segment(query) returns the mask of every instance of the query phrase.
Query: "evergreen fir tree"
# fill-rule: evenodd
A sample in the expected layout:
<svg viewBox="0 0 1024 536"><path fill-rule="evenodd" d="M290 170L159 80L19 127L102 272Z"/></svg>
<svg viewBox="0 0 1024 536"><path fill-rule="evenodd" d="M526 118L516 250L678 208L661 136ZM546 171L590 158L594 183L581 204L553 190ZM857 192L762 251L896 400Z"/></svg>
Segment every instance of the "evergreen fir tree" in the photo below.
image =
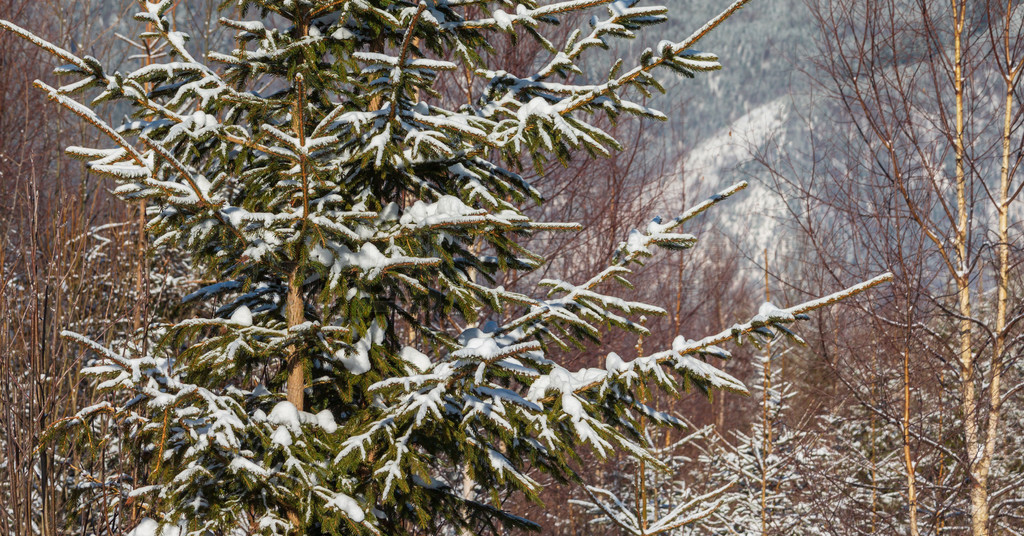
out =
<svg viewBox="0 0 1024 536"><path fill-rule="evenodd" d="M843 521L843 526L830 531L836 534L861 534L885 531L908 533L906 506L906 474L903 466L901 438L898 428L880 418L874 418L860 404L852 404L848 415L826 415L820 419L820 428L817 432L819 444L808 457L807 464L820 495L814 502L816 517L825 520L824 525L829 527L838 519L852 519L856 522Z"/></svg>
<svg viewBox="0 0 1024 536"><path fill-rule="evenodd" d="M687 447L708 448L705 444L716 441L712 425L690 431L679 439L660 447L652 446L649 450L661 463L657 466L644 463L634 463L632 472L627 469L612 475L612 486L585 485L583 489L587 499L571 501L580 506L591 516L590 524L601 526L613 526L625 534L637 536L652 536L664 534L708 534L714 524L708 522L709 517L725 503L723 496L735 482L717 483L718 489L702 490L693 485L694 479L707 474L710 468L680 453ZM650 445L655 443L647 438Z"/></svg>
<svg viewBox="0 0 1024 536"><path fill-rule="evenodd" d="M586 484L581 486L584 500L570 500L572 504L583 507L592 525L613 527L625 534L637 536L653 536L663 534L677 534L685 530L707 531L703 521L723 504L722 495L736 482L718 483L718 489L703 490L693 477L702 473L707 474L707 468L696 467L693 459L682 453L686 449L708 450L708 442L716 441L717 433L712 425L696 428L683 415L675 417L687 427L686 434L672 442L672 429L660 428L655 432L664 432L664 437L653 438L645 417L638 418L638 425L650 453L659 463L651 464L642 458L632 460L623 467L611 469L610 474L604 474L601 485ZM639 385L631 392L643 401L648 393L644 385ZM639 337L636 349L638 356L643 356L643 338Z"/></svg>
<svg viewBox="0 0 1024 536"><path fill-rule="evenodd" d="M809 484L801 467L807 454L814 451L811 435L786 423L789 406L788 400L794 396L791 384L782 380L779 368L771 368L771 356L764 355L756 357L755 378L751 383L762 406L750 425L749 432L738 430L733 432L732 438L713 442L698 459L702 468L709 469L711 481L734 484L723 497L724 506L715 513L712 529L704 534L757 536L778 535L817 535L826 533L813 516L813 505L800 499Z"/></svg>
<svg viewBox="0 0 1024 536"><path fill-rule="evenodd" d="M606 326L648 333L631 315L664 314L660 308L603 294L606 281L626 282L629 266L652 254L651 248L688 249L696 240L678 229L684 222L744 187L739 184L671 221L656 219L624 240L612 265L581 284L545 279L541 297L496 286L496 277L509 270L530 271L543 262L516 241L524 235L575 228L575 224L531 221L522 206L540 196L515 170L524 161L539 168L579 151L605 155L619 144L594 124L594 116L631 114L664 120L666 116L626 95L661 89L652 72L664 67L687 77L720 67L716 57L691 47L748 1L738 0L690 36L643 51L634 67L617 60L602 83L584 76L583 54L666 20L666 8L638 6L635 0L568 0L545 4L450 0L227 0L221 24L236 32L237 48L196 58L165 15L174 1L142 2L135 18L145 26L144 36L166 42L169 57L128 73L110 72L94 57L80 57L4 20L0 26L36 43L65 63L56 72L71 81L58 87L36 83L50 98L98 128L114 146L67 150L116 182L116 194L126 200L146 199L152 244L175 244L211 283L188 298L217 306L216 315L179 321L146 353L115 350L71 332L92 358L88 371L121 402L84 408L67 428L111 414L151 471L126 494L147 516L135 534L397 534L537 526L503 508L499 498L512 491L536 499L539 486L529 471L544 472L563 482L580 481L572 465L584 445L603 457L619 449L656 464L635 426L641 414L656 424L675 424L629 395L643 381L673 392L680 387L744 392L743 384L706 363L707 356L728 357L717 345L752 332L767 334L807 312L884 281L884 276L824 299L766 313L697 342L678 337L672 347L625 363L611 354L606 367L569 371L547 357L550 348L595 340ZM490 38L539 40L552 56L536 73L507 73L488 52ZM440 79L456 74L474 80L473 102L451 106L434 89ZM543 31L567 15L594 10L590 24L559 45L544 39ZM103 120L95 109L108 100L129 106L134 115L116 127ZM459 485L444 478L456 466L488 495L463 497Z"/></svg>

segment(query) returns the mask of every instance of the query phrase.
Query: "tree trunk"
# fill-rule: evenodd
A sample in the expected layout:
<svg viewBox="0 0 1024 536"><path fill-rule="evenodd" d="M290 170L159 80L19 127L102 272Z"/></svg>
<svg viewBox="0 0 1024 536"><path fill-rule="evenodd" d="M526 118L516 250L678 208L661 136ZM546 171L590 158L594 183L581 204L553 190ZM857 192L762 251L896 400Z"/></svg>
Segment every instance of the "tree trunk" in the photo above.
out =
<svg viewBox="0 0 1024 536"><path fill-rule="evenodd" d="M903 357L903 378L904 388L903 399L902 433L903 449L907 480L907 492L909 516L909 535L914 536L919 536L918 522L917 518L918 510L918 503L916 485L916 469L910 446L910 405L911 401L910 382L910 342L909 337L905 342Z"/></svg>
<svg viewBox="0 0 1024 536"><path fill-rule="evenodd" d="M288 400L300 411L304 410L305 366L301 348L292 345L289 352L288 373L286 391ZM300 259L296 259L296 265L289 277L286 305L286 321L289 328L304 322L304 306L301 289L304 279L302 269L304 262ZM297 88L295 111L292 115L292 127L302 143L304 142L304 131L303 116L304 99L301 72L296 76ZM299 13L296 22L297 32L302 36L308 35L308 20L304 13ZM304 190L308 192L305 183L305 162L302 162L304 183ZM308 217L308 204L304 192L305 213Z"/></svg>
<svg viewBox="0 0 1024 536"><path fill-rule="evenodd" d="M287 400L293 404L300 411L304 410L305 369L301 349L293 345L290 349L290 358L288 363ZM301 289L302 277L299 267L295 267L290 280L286 304L286 320L289 328L304 322L304 309Z"/></svg>
<svg viewBox="0 0 1024 536"><path fill-rule="evenodd" d="M970 481L969 486L971 529L973 536L989 536L989 503L987 491L987 472L978 425L978 398L976 390L975 366L972 341L971 305L968 250L969 213L965 167L963 56L962 40L966 17L966 0L953 0L954 34L954 70L953 83L955 95L955 136L954 140L957 208L957 223L954 235L957 263L955 277L959 317L959 355L964 435Z"/></svg>

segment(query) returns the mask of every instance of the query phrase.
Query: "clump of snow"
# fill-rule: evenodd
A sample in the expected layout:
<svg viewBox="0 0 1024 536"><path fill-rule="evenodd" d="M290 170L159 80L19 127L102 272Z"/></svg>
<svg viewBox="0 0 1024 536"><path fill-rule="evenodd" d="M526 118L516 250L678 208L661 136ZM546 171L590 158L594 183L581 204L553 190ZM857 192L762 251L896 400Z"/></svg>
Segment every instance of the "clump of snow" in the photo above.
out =
<svg viewBox="0 0 1024 536"><path fill-rule="evenodd" d="M127 536L156 536L159 524L156 520L147 517L142 519L138 526L128 532Z"/></svg>
<svg viewBox="0 0 1024 536"><path fill-rule="evenodd" d="M338 426L331 411L326 409L316 414L298 410L291 402L281 401L276 404L270 413L265 418L266 422L280 426L272 436L273 442L286 446L291 444L291 436L302 435L302 425L316 425L328 433L337 432Z"/></svg>
<svg viewBox="0 0 1024 536"><path fill-rule="evenodd" d="M428 356L424 354L412 347L408 346L402 348L400 356L403 360L415 367L418 371L423 372L427 371L432 365L431 361Z"/></svg>
<svg viewBox="0 0 1024 536"><path fill-rule="evenodd" d="M419 226L431 226L446 223L459 218L471 215L479 215L480 211L466 205L457 197L446 195L440 197L435 203L428 203L418 200L406 209L399 221L402 225Z"/></svg>
<svg viewBox="0 0 1024 536"><path fill-rule="evenodd" d="M584 414L584 409L581 402L570 390L562 393L562 409L566 414L570 415L573 421L577 421L583 418Z"/></svg>
<svg viewBox="0 0 1024 536"><path fill-rule="evenodd" d="M178 526L167 524L162 525L154 519L147 517L143 517L137 526L128 532L126 536L180 536L182 529Z"/></svg>
<svg viewBox="0 0 1024 536"><path fill-rule="evenodd" d="M168 393L162 392L157 394L150 400L149 405L152 408L164 408L174 403L177 399L177 397Z"/></svg>
<svg viewBox="0 0 1024 536"><path fill-rule="evenodd" d="M346 257L350 265L357 266L365 271L368 271L386 265L387 260L377 247L371 243L364 243L360 248L358 253L352 254Z"/></svg>
<svg viewBox="0 0 1024 536"><path fill-rule="evenodd" d="M500 29L507 32L511 32L513 29L513 19L509 15L509 14L500 9L495 11L492 15L495 22Z"/></svg>
<svg viewBox="0 0 1024 536"><path fill-rule="evenodd" d="M197 130L205 127L208 123L207 114L200 110L193 113L191 117L193 125ZM213 119L212 117L209 119Z"/></svg>
<svg viewBox="0 0 1024 536"><path fill-rule="evenodd" d="M464 348L476 356L486 359L490 358L498 354L501 348L492 337L477 337L469 339L464 345Z"/></svg>
<svg viewBox="0 0 1024 536"><path fill-rule="evenodd" d="M379 211L378 216L378 221L393 221L398 220L401 210L400 206L396 203L390 202Z"/></svg>
<svg viewBox="0 0 1024 536"><path fill-rule="evenodd" d="M267 477L271 474L267 469L258 465L246 458L239 456L234 458L228 467L235 472L245 471L262 477ZM159 536L167 536L162 534Z"/></svg>
<svg viewBox="0 0 1024 536"><path fill-rule="evenodd" d="M462 348L450 354L457 358L474 357L487 360L492 359L521 345L518 333L499 333L499 325L492 321L488 321L481 327L468 328L459 335L458 341Z"/></svg>
<svg viewBox="0 0 1024 536"><path fill-rule="evenodd" d="M316 243L309 251L309 258L315 262L328 267L333 261L334 257L330 249L319 243Z"/></svg>
<svg viewBox="0 0 1024 536"><path fill-rule="evenodd" d="M617 372L626 368L626 365L622 358L615 352L610 352L606 357L605 368L610 372Z"/></svg>
<svg viewBox="0 0 1024 536"><path fill-rule="evenodd" d="M244 327L252 326L253 320L251 310L245 305L241 305L233 312L230 318L230 321Z"/></svg>
<svg viewBox="0 0 1024 536"><path fill-rule="evenodd" d="M366 335L356 342L352 351L338 350L335 355L338 359L348 371L355 375L361 375L371 370L370 353L371 348L375 345L378 345L383 342L384 332L375 320L371 325Z"/></svg>
<svg viewBox="0 0 1024 536"><path fill-rule="evenodd" d="M365 373L372 369L368 356L357 351L351 352L344 350L338 350L334 355L343 365L348 371L355 375L360 375Z"/></svg>
<svg viewBox="0 0 1024 536"><path fill-rule="evenodd" d="M272 443L286 447L291 446L292 442L292 437L288 430L286 426L279 426L275 431L271 439Z"/></svg>
<svg viewBox="0 0 1024 536"><path fill-rule="evenodd" d="M355 523L360 523L365 520L365 514L354 499L342 493L338 493L325 505L329 508L333 508L341 511Z"/></svg>
<svg viewBox="0 0 1024 536"><path fill-rule="evenodd" d="M337 431L338 427L336 423L332 412L326 409L316 414L316 418L319 425L322 429L328 433L333 433Z"/></svg>
<svg viewBox="0 0 1024 536"><path fill-rule="evenodd" d="M341 26L332 33L331 37L338 40L352 39L355 36L352 32L343 26Z"/></svg>
<svg viewBox="0 0 1024 536"><path fill-rule="evenodd" d="M609 372L605 369L595 368L587 368L571 372L562 367L555 365L549 373L538 377L530 387L527 394L526 399L530 401L540 401L550 390L561 394L572 393L577 389L593 383L602 381L608 377Z"/></svg>
<svg viewBox="0 0 1024 536"><path fill-rule="evenodd" d="M269 422L283 426L295 433L301 434L301 422L298 409L290 402L286 401L282 401L275 405L275 406L267 417Z"/></svg>
<svg viewBox="0 0 1024 536"><path fill-rule="evenodd" d="M525 121L531 117L536 116L546 117L551 115L553 109L552 107L545 98L539 96L532 99L521 107L517 112L517 116L521 121Z"/></svg>
<svg viewBox="0 0 1024 536"><path fill-rule="evenodd" d="M781 309L769 302L765 302L760 306L757 314L752 321L760 321L764 322L769 320L782 321L790 321L795 320L794 316L789 312L783 309Z"/></svg>
<svg viewBox="0 0 1024 536"><path fill-rule="evenodd" d="M193 181L196 185L200 191L203 197L209 197L209 192L212 186L209 180L202 174L199 174L193 177Z"/></svg>
<svg viewBox="0 0 1024 536"><path fill-rule="evenodd" d="M640 253L651 253L647 247L647 238L644 234L634 228L629 234L626 243L626 249L629 254Z"/></svg>
<svg viewBox="0 0 1024 536"><path fill-rule="evenodd" d="M571 374L564 368L556 366L550 373L548 376L549 380L549 388L564 393L571 392L573 388L573 384Z"/></svg>

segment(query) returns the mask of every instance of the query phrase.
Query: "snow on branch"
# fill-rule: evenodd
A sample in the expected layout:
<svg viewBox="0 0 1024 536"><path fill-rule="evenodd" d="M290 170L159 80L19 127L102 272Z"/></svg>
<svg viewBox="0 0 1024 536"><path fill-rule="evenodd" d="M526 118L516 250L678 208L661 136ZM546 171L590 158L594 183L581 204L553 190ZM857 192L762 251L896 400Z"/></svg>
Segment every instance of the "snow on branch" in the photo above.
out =
<svg viewBox="0 0 1024 536"><path fill-rule="evenodd" d="M5 29L12 32L62 60L77 67L83 75L95 71L95 66L64 49L7 20L0 19L0 28Z"/></svg>
<svg viewBox="0 0 1024 536"><path fill-rule="evenodd" d="M734 484L730 483L707 493L697 496L679 505L652 522L645 519L641 522L635 513L612 492L595 486L584 486L583 488L593 502L583 504L587 506L595 506L606 517L591 522L610 521L627 533L636 536L651 536L669 532L683 526L691 524L707 517L716 511L722 504L721 496Z"/></svg>
<svg viewBox="0 0 1024 536"><path fill-rule="evenodd" d="M636 359L610 370L589 369L585 371L589 381L574 388L574 392L579 394L604 385L608 382L632 372L636 366L648 369L654 364L663 364L675 361L675 366L711 382L715 387L747 392L742 383L707 363L690 356L703 353L710 353L727 356L727 352L716 346L768 326L776 327L777 324L793 322L800 315L826 306L858 294L893 279L893 273L886 273L830 295L785 309L773 309L768 315L763 311L745 323L734 325L718 333L699 340L689 341L682 337L677 337L672 349ZM540 401L547 402L554 400L554 396L547 396ZM581 376L579 371L572 376Z"/></svg>
<svg viewBox="0 0 1024 536"><path fill-rule="evenodd" d="M661 218L656 218L649 223L644 233L636 229L631 231L626 241L619 244L616 254L616 265L624 266L641 258L651 256L650 247L655 245L667 248L681 249L691 247L697 240L692 235L675 233L671 232L685 222L693 218L748 186L748 182L742 181L721 191L699 204L687 210L680 216L666 223L662 223Z"/></svg>
<svg viewBox="0 0 1024 536"><path fill-rule="evenodd" d="M677 43L663 42L658 46L657 57L650 48L641 55L641 65L597 87L588 93L559 104L558 111L564 115L585 106L601 96L631 83L644 80L653 69L662 65L676 66L685 72L696 70L713 70L721 67L714 55L700 53L688 49L751 0L737 0L731 5L684 40Z"/></svg>
<svg viewBox="0 0 1024 536"><path fill-rule="evenodd" d="M148 169L142 155L126 140L121 136L109 125L95 114L92 110L76 101L62 94L56 89L41 81L37 80L33 84L47 93L47 97L74 113L94 126L109 137L116 143L140 166Z"/></svg>
<svg viewBox="0 0 1024 536"><path fill-rule="evenodd" d="M520 3L514 13L508 13L500 9L493 11L492 17L470 20L463 20L448 22L441 24L441 28L445 30L480 29L494 28L506 32L513 32L515 24L526 25L532 27L536 25L537 19L568 12L581 10L613 2L613 0L570 0L561 2L557 2L532 9L528 9Z"/></svg>
<svg viewBox="0 0 1024 536"><path fill-rule="evenodd" d="M195 201L188 199L184 201L187 204L196 203L210 207L218 206L207 197L203 188L200 188L192 174L182 163L163 147L146 136L142 136L139 140L174 168L178 173L188 184L195 196Z"/></svg>

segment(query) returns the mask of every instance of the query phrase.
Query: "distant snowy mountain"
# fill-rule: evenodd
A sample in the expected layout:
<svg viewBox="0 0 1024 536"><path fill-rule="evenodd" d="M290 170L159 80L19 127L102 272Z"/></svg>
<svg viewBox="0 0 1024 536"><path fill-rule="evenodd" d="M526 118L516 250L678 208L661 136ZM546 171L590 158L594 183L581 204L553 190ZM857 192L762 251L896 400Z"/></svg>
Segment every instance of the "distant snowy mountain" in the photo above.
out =
<svg viewBox="0 0 1024 536"><path fill-rule="evenodd" d="M793 158L799 159L807 142L805 118L817 115L807 72L814 69L810 59L815 31L812 13L803 0L775 0L768 2L751 2L700 42L699 48L718 55L724 69L692 79L679 78L666 85L667 95L655 97L653 105L673 112L655 144L663 144L664 150L651 152L674 160L659 192L660 202L656 204L662 216L677 212L683 201L690 205L742 179L751 183L749 188L709 215L711 227L729 237L740 251L752 258L760 258L759 252L767 247L773 253L784 253L785 239L780 240L780 218L785 219L784 203L765 184L767 169L753 161L753 154L771 142L784 149ZM690 34L698 22L709 19L731 3L723 0L666 1L672 12L688 16L675 16L665 28L673 36Z"/></svg>
<svg viewBox="0 0 1024 536"><path fill-rule="evenodd" d="M654 204L667 215L679 206L679 200L686 199L688 204L693 204L741 180L747 180L751 183L747 190L731 200L713 215L716 230L730 237L744 250L758 251L773 244L777 221L784 207L780 199L772 194L763 184L757 181L758 172L757 165L752 163L752 152L763 147L774 137L784 136L789 114L789 99L781 97L756 107L685 153L676 165L672 174L663 178L663 187L658 189L660 200Z"/></svg>

